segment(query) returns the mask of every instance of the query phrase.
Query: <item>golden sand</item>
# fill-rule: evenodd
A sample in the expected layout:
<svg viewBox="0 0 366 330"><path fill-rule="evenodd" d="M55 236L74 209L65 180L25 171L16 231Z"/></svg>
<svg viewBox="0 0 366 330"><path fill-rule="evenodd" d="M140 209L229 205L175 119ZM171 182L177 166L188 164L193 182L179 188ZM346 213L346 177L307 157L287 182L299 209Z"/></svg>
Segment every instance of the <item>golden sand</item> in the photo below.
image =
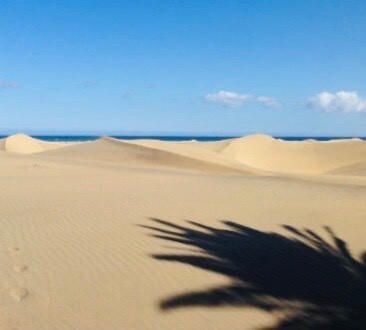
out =
<svg viewBox="0 0 366 330"><path fill-rule="evenodd" d="M273 286L281 290L281 276L286 280L289 275L277 270L288 262L288 267L312 267L312 263L300 265L292 256L302 249L326 259L327 253L321 249L333 240L334 253L342 254L327 226L347 244L347 249L356 261L365 248L366 182L366 143L360 140L287 142L262 135L257 135L217 142L166 142L151 140L122 141L108 138L82 143L53 143L40 141L25 135L16 135L0 140L0 236L0 329L43 330L73 329L77 330L170 329L252 329L276 324L285 312L284 299L294 303L315 303L314 297L303 296L301 281L294 290L293 296L279 293ZM303 240L314 248L308 251L297 243L286 245L286 238L299 236L294 229L309 229ZM261 290L255 299L232 287L243 284L243 277L251 285L257 285ZM289 247L289 258L283 258L283 249L278 255L274 252L282 243ZM275 310L265 309L263 301L272 306L282 305ZM240 270L230 272L236 261ZM209 257L220 260L217 266ZM195 297L189 293L206 293Z"/></svg>

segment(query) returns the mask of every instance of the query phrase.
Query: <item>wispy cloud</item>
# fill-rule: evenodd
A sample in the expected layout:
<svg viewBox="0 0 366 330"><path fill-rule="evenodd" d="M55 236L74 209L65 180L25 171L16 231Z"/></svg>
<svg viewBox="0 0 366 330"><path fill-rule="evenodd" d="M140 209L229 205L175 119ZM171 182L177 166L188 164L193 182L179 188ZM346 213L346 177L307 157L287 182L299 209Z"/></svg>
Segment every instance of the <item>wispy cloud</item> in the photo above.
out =
<svg viewBox="0 0 366 330"><path fill-rule="evenodd" d="M19 85L15 83L11 82L7 82L7 81L0 80L0 89L15 89L19 88Z"/></svg>
<svg viewBox="0 0 366 330"><path fill-rule="evenodd" d="M250 94L244 94L231 91L226 91L222 90L215 93L207 94L205 97L206 101L220 105L225 107L238 108L246 105L249 103L257 103L263 105L267 107L277 107L281 104L274 98L265 96L258 96Z"/></svg>
<svg viewBox="0 0 366 330"><path fill-rule="evenodd" d="M206 100L210 102L225 106L232 107L238 107L242 106L246 103L248 102L251 97L251 95L245 94L240 94L235 92L225 91L224 92L223 90L216 93L208 94L205 97Z"/></svg>
<svg viewBox="0 0 366 330"><path fill-rule="evenodd" d="M281 105L279 101L274 98L265 96L258 96L257 98L256 96L256 101L266 106L271 107L277 107Z"/></svg>
<svg viewBox="0 0 366 330"><path fill-rule="evenodd" d="M366 99L360 97L356 91L340 91L333 93L325 91L311 97L308 101L308 106L312 108L317 108L327 112L347 112L345 113L354 112L366 112Z"/></svg>

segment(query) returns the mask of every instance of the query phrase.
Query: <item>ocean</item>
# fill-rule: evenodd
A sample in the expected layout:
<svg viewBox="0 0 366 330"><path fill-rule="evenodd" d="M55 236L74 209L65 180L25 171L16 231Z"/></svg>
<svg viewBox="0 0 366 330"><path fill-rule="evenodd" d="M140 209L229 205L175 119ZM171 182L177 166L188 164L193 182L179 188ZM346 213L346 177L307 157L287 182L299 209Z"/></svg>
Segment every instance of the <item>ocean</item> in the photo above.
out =
<svg viewBox="0 0 366 330"><path fill-rule="evenodd" d="M239 136L169 136L159 136L141 135L137 136L127 135L120 135L114 136L112 135L111 137L119 139L131 140L140 139L154 139L168 141L189 141L194 140L206 142L233 138L237 138ZM46 141L55 142L73 142L92 141L97 139L101 136L91 135L32 135L32 137ZM339 137L325 136L319 137L315 136L276 136L274 137L289 141L301 141L309 139L320 141L325 141L341 139L348 139L352 137ZM361 139L366 140L366 137L357 137ZM0 139L6 137L5 135L3 136L0 135Z"/></svg>

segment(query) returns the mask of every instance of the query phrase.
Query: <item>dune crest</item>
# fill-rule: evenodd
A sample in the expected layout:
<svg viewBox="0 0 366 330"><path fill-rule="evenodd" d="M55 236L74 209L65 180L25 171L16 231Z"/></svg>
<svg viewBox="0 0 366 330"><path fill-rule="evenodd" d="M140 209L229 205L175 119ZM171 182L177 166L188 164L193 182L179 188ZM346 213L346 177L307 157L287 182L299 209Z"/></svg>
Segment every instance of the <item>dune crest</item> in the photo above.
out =
<svg viewBox="0 0 366 330"><path fill-rule="evenodd" d="M43 141L34 138L26 134L18 133L5 138L0 141L0 150L13 153L24 154L31 154L38 153L49 150L57 149L66 145L66 143L48 142Z"/></svg>
<svg viewBox="0 0 366 330"><path fill-rule="evenodd" d="M24 154L29 154L33 153L42 152L43 150L40 143L35 139L31 137L24 134L16 134L11 136L10 136L5 139L4 147L5 151L10 152Z"/></svg>
<svg viewBox="0 0 366 330"><path fill-rule="evenodd" d="M102 163L112 163L129 167L159 167L205 171L247 173L259 175L281 173L279 174L319 175L323 174L342 175L356 175L366 173L366 142L360 139L346 139L326 141L305 140L301 141L288 141L261 134L256 134L243 137L211 142L187 141L178 142L142 139L136 140L122 140L110 137L103 137L97 140L87 142L65 143L48 142L37 139L24 134L16 134L0 140L0 150L7 152L21 154L38 154L43 157L48 157L61 160L94 161Z"/></svg>
<svg viewBox="0 0 366 330"><path fill-rule="evenodd" d="M349 139L326 141L315 141L311 140L299 141L288 141L277 139L267 135L256 134L245 137L234 139L220 152L224 155L252 167L273 172L284 173L315 174L323 174L336 169L352 165L366 160L366 143L359 139Z"/></svg>
<svg viewBox="0 0 366 330"><path fill-rule="evenodd" d="M42 157L44 157L61 160L72 160L113 164L130 167L168 168L194 170L212 172L223 172L242 173L249 172L245 166L240 166L240 164L236 167L223 158L222 162L213 160L206 157L198 157L194 153L180 152L178 147L175 152L173 149L160 146L155 143L141 143L121 140L109 137L103 137L97 140L89 142L75 144L61 149L53 150L42 153Z"/></svg>

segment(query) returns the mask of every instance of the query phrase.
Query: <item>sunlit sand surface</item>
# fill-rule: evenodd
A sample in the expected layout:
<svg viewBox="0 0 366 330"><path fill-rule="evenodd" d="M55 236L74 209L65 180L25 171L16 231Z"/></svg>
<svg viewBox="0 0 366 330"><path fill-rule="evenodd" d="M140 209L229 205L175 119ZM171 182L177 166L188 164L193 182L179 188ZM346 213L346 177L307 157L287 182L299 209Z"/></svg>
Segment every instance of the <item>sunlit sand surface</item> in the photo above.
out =
<svg viewBox="0 0 366 330"><path fill-rule="evenodd" d="M215 142L165 142L153 140L122 141L106 137L92 142L74 143L54 143L37 140L25 135L14 135L0 141L0 236L0 329L42 330L75 329L79 330L164 329L250 329L274 327L303 313L303 323L320 316L334 323L333 315L344 313L346 322L362 314L358 306L364 306L366 273L362 255L365 248L366 182L366 142L357 139L323 142L312 141L288 142L263 135L257 135Z"/></svg>

